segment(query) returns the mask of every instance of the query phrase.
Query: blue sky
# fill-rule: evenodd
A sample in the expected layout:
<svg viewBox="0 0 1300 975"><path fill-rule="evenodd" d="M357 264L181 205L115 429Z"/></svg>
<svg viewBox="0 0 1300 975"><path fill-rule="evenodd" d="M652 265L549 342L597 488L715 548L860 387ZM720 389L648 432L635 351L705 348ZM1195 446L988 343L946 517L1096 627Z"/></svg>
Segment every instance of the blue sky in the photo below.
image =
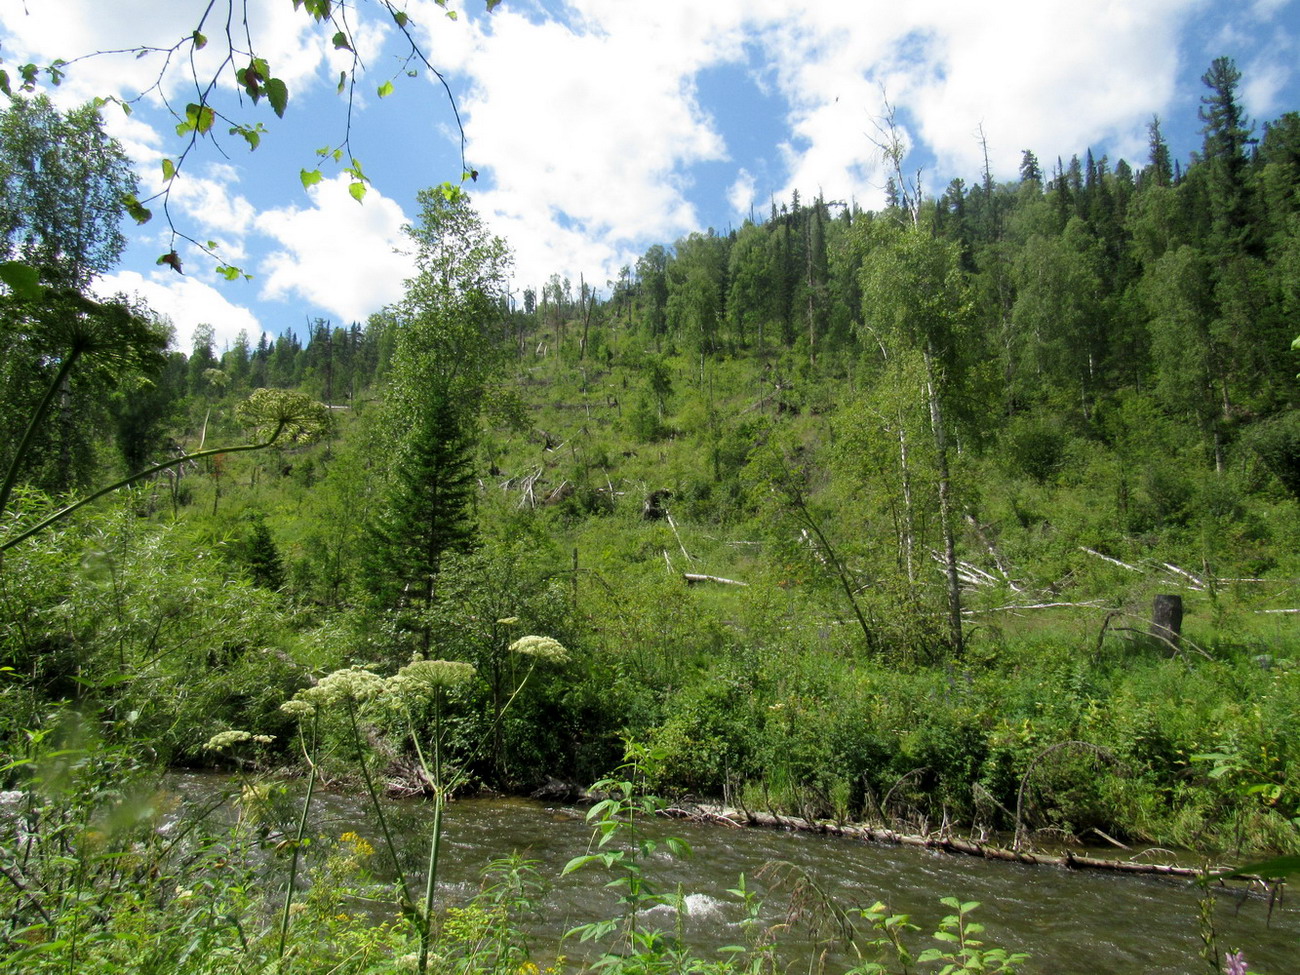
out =
<svg viewBox="0 0 1300 975"><path fill-rule="evenodd" d="M515 251L517 293L556 274L602 287L649 246L711 227L723 232L798 191L878 207L884 182L873 138L885 96L894 105L927 192L941 191L952 178L979 179L982 130L996 177L1014 179L1023 148L1033 149L1048 170L1055 159L1088 150L1140 166L1146 159L1146 124L1157 113L1176 156L1184 160L1199 144L1200 76L1215 56L1231 56L1243 73L1239 96L1258 124L1300 107L1300 0L1128 0L1091 4L1062 0L808 0L800 5L768 0L503 0L489 16L480 0L460 4L456 21L430 0L406 0L417 35L454 90L464 124L469 162L482 174L471 190L476 208ZM326 164L322 183L304 191L298 172L317 165L314 149L340 141L347 116L334 84L348 62L330 50L329 35L284 0L248 0L255 43L291 91L285 119L237 100L229 84L217 97L234 119L265 122L268 132L254 154L219 125L186 161L173 188L171 212L179 230L220 244L221 255L253 277L221 281L211 260L181 242L184 276L154 263L172 242L161 216L132 232L123 267L99 286L136 292L173 319L181 348L198 322L212 324L222 345L239 332L304 332L316 316L348 325L396 299L409 270L400 227L415 217L417 190L460 175L459 138L446 96L426 71L411 79L399 70L400 36L375 0L346 5L365 65L352 118L351 147L372 182L362 205L347 195L347 178ZM166 48L192 31L207 0L4 0L0 7L0 68L149 44ZM185 75L175 64L129 117L110 105L106 117L136 164L146 193L161 188L161 163L183 148L155 91L185 103ZM159 58L102 55L74 63L55 97L70 103L96 95L132 98L159 79ZM210 28L206 58L219 48L219 30ZM395 91L381 99L376 89L391 77Z"/></svg>

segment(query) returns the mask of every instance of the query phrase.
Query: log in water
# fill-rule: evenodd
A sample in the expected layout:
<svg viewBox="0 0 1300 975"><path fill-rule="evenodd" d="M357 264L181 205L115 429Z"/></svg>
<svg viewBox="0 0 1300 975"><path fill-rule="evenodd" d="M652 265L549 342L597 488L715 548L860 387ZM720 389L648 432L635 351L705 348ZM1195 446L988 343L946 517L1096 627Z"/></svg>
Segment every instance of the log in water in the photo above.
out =
<svg viewBox="0 0 1300 975"><path fill-rule="evenodd" d="M681 836L692 846L693 856L679 861L657 852L646 874L658 891L683 891L688 912L681 925L685 938L706 958L719 946L745 943L739 905L729 893L741 875L766 898L765 913L773 923L783 918L788 902L784 892L767 890L759 874L765 863L788 860L805 870L844 907L869 906L879 899L923 927L913 943L918 949L939 945L928 937L948 910L938 902L944 895L982 902L975 919L985 924L984 942L1032 954L1023 972L1049 975L1179 975L1207 970L1198 956L1198 887L1181 877L1126 875L1000 861L933 850L795 830L740 829L683 820L659 820L648 825L655 836ZM506 799L456 800L447 807L440 885L444 902L464 901L478 888L481 871L491 860L517 852L538 862L540 874L551 886L537 902L538 915L525 921L544 955L574 925L616 915L615 893L604 888L607 877L597 868L560 878L564 863L587 850L592 838L583 808ZM1266 898L1240 889L1218 892L1215 919L1222 949L1244 949L1254 972L1282 975L1300 970L1300 912L1287 900L1271 907ZM334 835L352 829L374 839L362 801L327 793L317 805L317 832ZM433 805L421 800L395 800L392 823L411 844L408 868L418 876ZM800 931L782 934L789 961L807 956L808 946ZM219 787L215 776L190 777L181 791ZM661 907L650 915L672 931L679 921ZM572 958L586 952L567 942L562 950Z"/></svg>

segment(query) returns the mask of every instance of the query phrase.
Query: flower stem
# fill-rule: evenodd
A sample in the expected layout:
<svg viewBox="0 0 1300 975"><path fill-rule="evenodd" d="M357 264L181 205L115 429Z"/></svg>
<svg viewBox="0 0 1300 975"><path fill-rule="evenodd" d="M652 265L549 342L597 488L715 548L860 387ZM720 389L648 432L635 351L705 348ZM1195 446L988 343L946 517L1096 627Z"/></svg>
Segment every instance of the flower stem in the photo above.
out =
<svg viewBox="0 0 1300 975"><path fill-rule="evenodd" d="M285 895L280 926L278 951L277 958L282 960L284 956L292 903L295 891L297 872L301 848L304 837L317 776L317 765L308 755L309 775L306 793L292 849L288 884ZM313 716L313 749L315 741L315 727L319 717Z"/></svg>

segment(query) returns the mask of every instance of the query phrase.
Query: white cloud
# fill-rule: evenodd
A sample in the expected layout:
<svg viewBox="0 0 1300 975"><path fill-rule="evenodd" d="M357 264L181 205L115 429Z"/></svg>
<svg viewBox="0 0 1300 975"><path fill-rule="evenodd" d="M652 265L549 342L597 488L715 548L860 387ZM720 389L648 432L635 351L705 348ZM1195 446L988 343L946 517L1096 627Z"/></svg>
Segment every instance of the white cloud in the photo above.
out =
<svg viewBox="0 0 1300 975"><path fill-rule="evenodd" d="M471 88L461 102L471 163L482 159L486 188L473 193L475 207L515 245L520 280L538 282L553 273L612 276L628 248L674 238L697 227L700 218L687 197L690 165L727 158L716 122L699 103L692 84L697 70L737 51L739 20L722 18L714 5L643 5L580 4L569 9L576 27L555 20L533 23L521 13L503 9L474 26L435 24L434 39L439 55L471 76ZM596 267L579 262L604 254Z"/></svg>
<svg viewBox="0 0 1300 975"><path fill-rule="evenodd" d="M239 181L239 174L230 166L214 166L209 168L210 176L187 175L184 179L176 180L171 193L171 202L175 209L193 219L202 229L203 235L224 237L223 256L229 260L241 260L245 252L242 239L253 226L257 212L248 200L234 192L233 185Z"/></svg>
<svg viewBox="0 0 1300 975"><path fill-rule="evenodd" d="M730 187L727 194L728 202L734 214L741 217L746 217L753 207L756 197L756 179L748 170L742 167L739 171L735 180Z"/></svg>
<svg viewBox="0 0 1300 975"><path fill-rule="evenodd" d="M1179 23L1199 5L1199 0L1156 0L1140 4L1106 4L1080 16L1076 5L1066 0L1022 0L994 5L956 5L932 0L928 3L830 4L800 11L799 26L790 33L777 27L766 33L765 53L775 62L779 89L791 105L789 120L796 137L789 152L790 188L809 193L820 187L830 196L878 194L880 186L872 120L881 114L881 85L920 145L935 154L938 173L968 176L984 166L978 131L983 128L995 176L1014 176L1023 149L1031 148L1046 159L1105 141L1140 148L1145 121L1171 101L1178 62Z"/></svg>
<svg viewBox="0 0 1300 975"><path fill-rule="evenodd" d="M188 353L192 347L193 329L201 323L213 326L218 351L232 343L241 330L245 330L255 346L264 327L247 307L236 303L241 291L247 296L246 284L242 282L227 283L217 288L189 275L181 277L168 269L146 277L135 271L123 271L102 277L96 284L95 290L101 297L120 293L139 296L155 311L170 318L175 328L174 347Z"/></svg>
<svg viewBox="0 0 1300 975"><path fill-rule="evenodd" d="M1144 151L1146 121L1172 101L1181 24L1203 0L1153 0L1140 4L1107 4L1081 17L1071 0L1022 0L994 5L957 5L939 0L923 2L811 0L794 8L777 0L612 4L599 0L573 0L498 12L454 25L431 19L433 46L448 68L470 78L470 90L461 100L470 160L483 168L487 190L474 193L475 203L516 247L521 278L538 281L551 273L607 273L628 252L673 239L703 224L691 199L693 166L728 159L726 105L701 105L694 82L702 68L760 57L759 78L786 102L788 137L778 149L787 171L779 197L793 191L879 206L884 184L873 121L882 115L882 87L898 108L903 134L934 156L927 180L978 173L984 162L978 133L983 127L995 176L1013 178L1025 147L1048 159L1105 143L1115 155ZM745 213L757 187L747 170L726 191L733 210Z"/></svg>
<svg viewBox="0 0 1300 975"><path fill-rule="evenodd" d="M60 95L78 101L111 94L130 98L143 93L150 102L158 103L160 94L174 98L193 86L187 38L198 28L207 38L207 45L194 53L194 70L204 82L220 67L230 51L225 43L226 11L223 4L210 5L194 0L113 0L41 0L8 6L3 18L8 59L46 64L57 58L70 60ZM273 75L285 81L292 99L296 87L310 84L324 67L336 72L350 65L351 55L333 50L330 39L336 29L331 23L315 23L306 12L280 0L248 0L247 4L233 3L232 37L235 48L246 47L245 36L251 36L257 55L267 61ZM378 11L350 11L359 54L372 59L388 29ZM235 82L229 68L223 68L224 88L233 95ZM180 44L181 56L166 57L166 51ZM242 67L247 57L235 54L236 67ZM138 58L136 53L146 47L151 52Z"/></svg>
<svg viewBox="0 0 1300 975"><path fill-rule="evenodd" d="M1251 62L1244 74L1241 90L1241 100L1248 114L1257 118L1270 116L1278 106L1279 97L1291 81L1294 71L1286 58L1271 58L1266 54Z"/></svg>
<svg viewBox="0 0 1300 975"><path fill-rule="evenodd" d="M348 192L348 177L341 175L314 185L309 192L311 207L288 207L270 210L257 217L255 229L275 240L280 248L267 259L260 270L265 276L260 296L266 299L303 300L338 317L344 323L363 319L401 296L403 282L414 272L410 258L394 251L406 243L401 228L409 222L398 205L371 187L361 205Z"/></svg>
<svg viewBox="0 0 1300 975"><path fill-rule="evenodd" d="M803 195L880 205L883 182L873 121L882 114L882 86L897 109L902 132L926 161L925 186L938 190L954 174L971 180L984 165L978 132L985 134L995 176L1012 179L1026 147L1045 162L1092 147L1137 163L1145 154L1145 125L1153 113L1169 114L1192 26L1200 43L1220 24L1273 18L1270 44L1254 46L1257 63L1244 73L1242 97L1252 114L1264 114L1294 82L1292 41L1282 28L1283 0L1255 0L1239 13L1227 0L1114 0L1082 10L1071 0L1015 0L981 5L939 0L804 0L663 0L642 4L587 0L512 0L488 16L474 9L452 23L432 0L410 0L406 5L426 50L452 83L466 128L468 160L482 170L473 204L516 251L520 285L536 285L553 273L601 284L653 243L665 243L717 220L724 204L743 217L756 197ZM392 197L409 187L373 189L360 208L347 195L342 177L318 184L308 205L285 205L256 217L274 172L296 172L344 110L332 91L347 55L329 50L328 35L285 0L248 0L254 27L275 72L290 84L290 115L280 124L264 105L240 109L239 118L263 118L272 130L253 167L212 166L213 152L189 161L173 198L173 213L223 245L223 255L258 273L261 298L305 301L344 320L359 318L398 296L409 267L391 255L403 217ZM200 0L41 0L0 14L5 59L11 63L142 43L170 44L192 31ZM704 103L701 71L727 64L742 65L780 115L768 155L732 156L756 151L730 115L727 96ZM356 133L373 132L383 113L364 114L374 77L386 77L402 39L376 2L348 8L362 23L358 47L375 74L358 92ZM94 58L74 65L65 90L76 95L146 89L158 67L126 57ZM165 120L155 128L111 111L110 126L155 186L162 156L177 157L177 140ZM450 129L441 85L420 68L433 93L435 123ZM357 145L369 168L398 172L367 145ZM706 184L718 199L704 200L702 186L725 170L731 185ZM209 27L209 55L221 53L220 33ZM394 143L392 159L426 150ZM410 180L428 180L428 164ZM417 116L402 105L408 127ZM263 260L264 243L278 251Z"/></svg>

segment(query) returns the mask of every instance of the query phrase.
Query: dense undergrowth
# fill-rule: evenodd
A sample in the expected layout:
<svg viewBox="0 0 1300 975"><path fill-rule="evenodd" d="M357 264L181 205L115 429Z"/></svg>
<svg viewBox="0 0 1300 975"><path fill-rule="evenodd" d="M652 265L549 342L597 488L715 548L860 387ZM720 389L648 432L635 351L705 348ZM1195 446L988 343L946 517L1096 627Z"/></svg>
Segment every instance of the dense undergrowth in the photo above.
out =
<svg viewBox="0 0 1300 975"><path fill-rule="evenodd" d="M1300 797L1293 753L1300 686L1286 613L1290 585L1291 501L1262 492L1242 495L1231 513L1205 513L1157 534L1118 533L1100 499L1109 489L1066 471L1042 482L996 468L972 478L988 512L1008 505L1040 514L968 522L967 648L959 659L945 649L939 567L922 566L910 585L893 558L856 533L868 485L843 475L840 411L757 409L745 361L722 362L711 388L721 414L749 433L728 435L716 469L698 467L699 443L717 417L686 392L690 362L667 359L681 376L674 434L641 443L596 386L618 388L636 372L613 365L608 373L545 358L528 366L522 389L536 421L519 432L506 425L486 438L477 509L482 539L474 552L447 558L433 605L392 610L368 602L364 589L367 411L364 401L323 445L245 459L123 496L117 505L7 552L3 580L10 673L3 695L7 742L39 732L58 701L97 717L111 741L136 743L165 764L211 764L206 740L231 727L278 737L251 759L266 768L292 761L291 724L277 709L284 699L329 671L356 662L388 675L416 654L470 662L479 673L450 722L453 749L490 739L466 783L526 792L550 778L589 782L616 761L624 735L651 742L666 752L654 788L766 809L930 829L1012 830L1019 825L1048 839L1098 837L1223 853L1296 850ZM781 504L771 465L796 463L806 482L808 522L824 529L862 584L854 596L876 641L870 646L823 554ZM499 712L512 676L509 643L524 632L552 634L572 650L572 661L534 681L505 717ZM1152 593L1180 592L1187 612L1178 651L1148 635ZM381 733L371 744L399 778L412 765L408 747ZM643 507L660 490L667 517L647 520ZM1092 444L1095 465L1118 463L1104 444ZM684 572L740 581L687 584Z"/></svg>

